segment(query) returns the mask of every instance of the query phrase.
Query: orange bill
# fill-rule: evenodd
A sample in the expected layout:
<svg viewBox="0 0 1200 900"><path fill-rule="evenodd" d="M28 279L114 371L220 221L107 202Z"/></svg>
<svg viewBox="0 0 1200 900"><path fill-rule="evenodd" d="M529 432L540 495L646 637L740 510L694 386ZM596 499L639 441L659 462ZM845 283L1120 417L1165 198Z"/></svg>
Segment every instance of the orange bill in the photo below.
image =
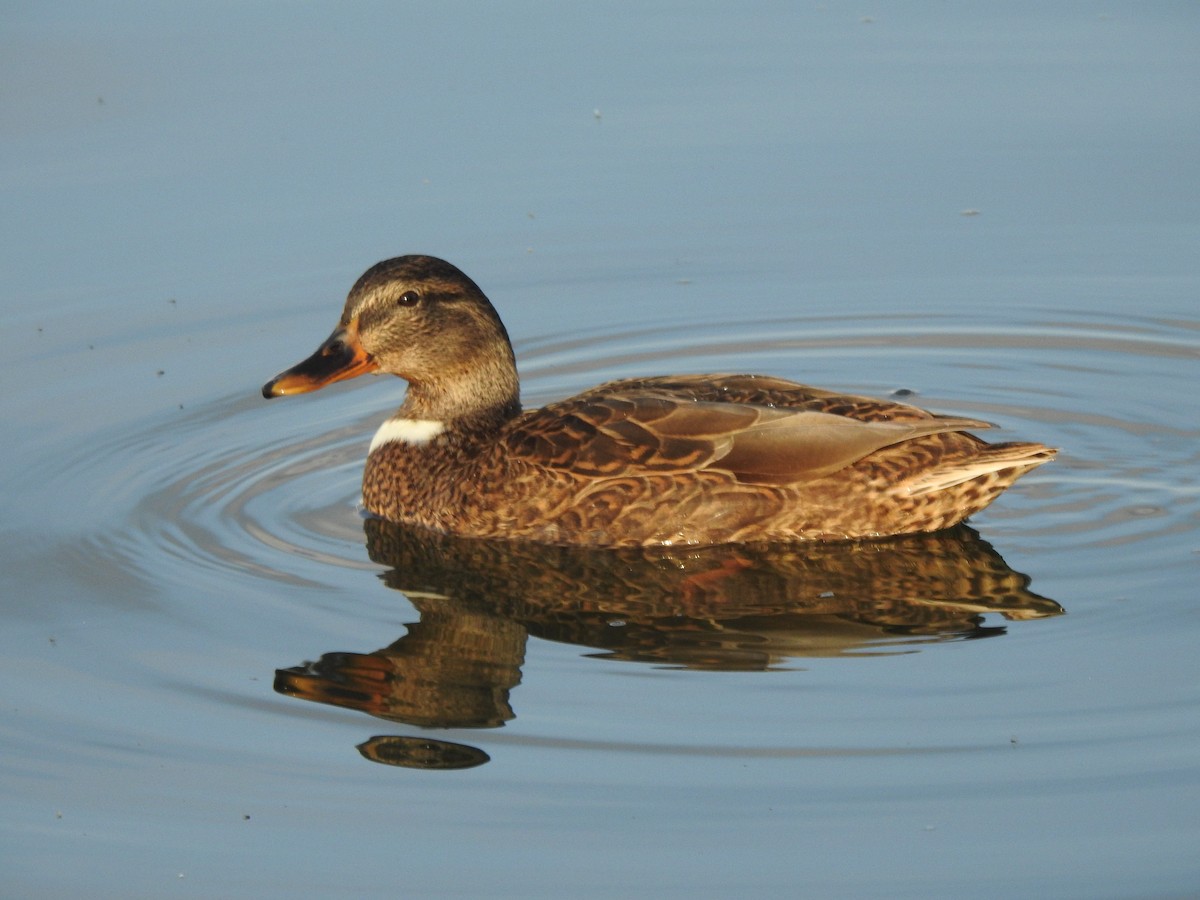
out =
<svg viewBox="0 0 1200 900"><path fill-rule="evenodd" d="M263 396L268 398L314 391L331 383L378 370L377 364L361 345L358 339L356 326L353 322L348 326L337 328L323 344L307 359L279 374L265 385L262 390Z"/></svg>

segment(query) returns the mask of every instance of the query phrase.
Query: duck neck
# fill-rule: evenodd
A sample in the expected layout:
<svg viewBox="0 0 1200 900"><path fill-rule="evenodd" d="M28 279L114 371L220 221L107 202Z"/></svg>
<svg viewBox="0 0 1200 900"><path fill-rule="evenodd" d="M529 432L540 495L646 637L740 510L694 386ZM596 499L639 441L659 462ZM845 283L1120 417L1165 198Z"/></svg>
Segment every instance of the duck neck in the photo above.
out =
<svg viewBox="0 0 1200 900"><path fill-rule="evenodd" d="M489 370L474 370L469 379L459 380L441 378L436 383L410 382L405 400L395 417L441 424L446 431L485 434L498 430L507 421L520 414L521 406L515 368L510 366L507 374L502 367Z"/></svg>

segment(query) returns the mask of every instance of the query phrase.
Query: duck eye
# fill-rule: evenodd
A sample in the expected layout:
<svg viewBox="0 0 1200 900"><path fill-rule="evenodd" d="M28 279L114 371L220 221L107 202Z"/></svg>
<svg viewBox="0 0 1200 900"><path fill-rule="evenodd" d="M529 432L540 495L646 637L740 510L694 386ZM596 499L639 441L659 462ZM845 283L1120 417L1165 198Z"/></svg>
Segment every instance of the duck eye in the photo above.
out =
<svg viewBox="0 0 1200 900"><path fill-rule="evenodd" d="M413 306L419 301L420 297L419 292L412 290L407 290L398 299L397 303L401 306Z"/></svg>

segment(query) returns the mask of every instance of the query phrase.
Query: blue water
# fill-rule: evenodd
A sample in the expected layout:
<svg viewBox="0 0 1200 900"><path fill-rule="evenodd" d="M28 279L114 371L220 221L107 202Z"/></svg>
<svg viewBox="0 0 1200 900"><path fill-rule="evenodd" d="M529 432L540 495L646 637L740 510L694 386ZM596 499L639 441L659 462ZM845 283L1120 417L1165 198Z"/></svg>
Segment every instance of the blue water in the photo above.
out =
<svg viewBox="0 0 1200 900"><path fill-rule="evenodd" d="M262 3L181 8L68 4L7 9L0 39L1 314L9 352L0 398L5 452L0 470L0 894L17 897L304 896L1185 896L1200 890L1200 691L1196 579L1200 556L1200 331L1198 17L1191 4L913 4L875 9L767 3L750 7L371 4L325 9ZM407 252L433 252L462 266L493 299L515 341L528 405L624 375L751 370L876 396L911 390L920 406L997 422L999 439L1041 440L1063 451L971 523L1032 599L1019 615L992 603L907 605L899 628L837 612L701 605L665 622L643 576L578 599L542 589L565 563L490 561L477 578L372 560L356 500L365 444L403 385L373 378L266 405L257 389L328 334L351 282L375 260ZM276 691L276 671L303 673L355 653L405 674L374 707L436 696L438 667L470 662L470 634L491 635L505 686L488 693L498 726L433 728ZM441 771L370 762L357 747L376 738L469 748L475 767ZM932 550L916 548L895 565L927 576ZM831 559L831 572L863 576L861 557ZM440 623L462 639L419 644Z"/></svg>

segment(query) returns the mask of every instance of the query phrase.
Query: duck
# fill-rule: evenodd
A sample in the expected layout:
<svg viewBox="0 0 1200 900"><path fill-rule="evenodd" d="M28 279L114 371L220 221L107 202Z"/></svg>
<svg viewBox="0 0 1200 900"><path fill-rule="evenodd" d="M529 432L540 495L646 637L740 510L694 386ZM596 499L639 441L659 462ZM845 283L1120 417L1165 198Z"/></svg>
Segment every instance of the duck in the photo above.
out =
<svg viewBox="0 0 1200 900"><path fill-rule="evenodd" d="M454 536L605 548L869 540L948 529L986 507L1018 478L1055 457L1056 449L1034 442L989 443L969 432L994 427L982 420L933 413L909 404L816 388L771 375L705 374L635 377L611 381L536 409L523 410L513 345L497 311L479 286L452 263L428 255L405 255L374 264L353 284L334 330L310 357L272 378L261 390L266 399L304 393L367 373L396 375L408 383L402 405L379 426L368 448L362 483L362 508L381 519Z"/></svg>

